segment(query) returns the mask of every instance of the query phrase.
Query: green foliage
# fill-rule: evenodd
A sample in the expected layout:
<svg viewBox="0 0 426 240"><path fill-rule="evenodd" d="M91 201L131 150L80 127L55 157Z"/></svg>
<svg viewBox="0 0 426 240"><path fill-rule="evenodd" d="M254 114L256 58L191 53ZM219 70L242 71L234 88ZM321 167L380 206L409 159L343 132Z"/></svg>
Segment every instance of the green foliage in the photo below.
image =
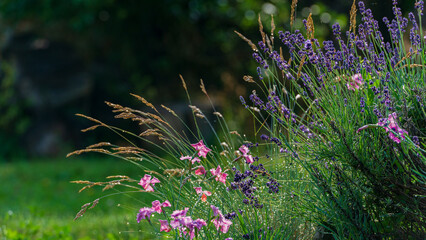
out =
<svg viewBox="0 0 426 240"><path fill-rule="evenodd" d="M12 155L16 156L21 155L22 158L22 151L20 151L19 137L27 130L31 122L30 117L26 115L25 110L26 103L21 99L17 99L15 86L16 78L16 71L9 62L2 61L1 66L1 71L3 74L0 84L0 112L2 112L2 116L0 118L0 141L3 143L0 148L0 160L1 160Z"/></svg>

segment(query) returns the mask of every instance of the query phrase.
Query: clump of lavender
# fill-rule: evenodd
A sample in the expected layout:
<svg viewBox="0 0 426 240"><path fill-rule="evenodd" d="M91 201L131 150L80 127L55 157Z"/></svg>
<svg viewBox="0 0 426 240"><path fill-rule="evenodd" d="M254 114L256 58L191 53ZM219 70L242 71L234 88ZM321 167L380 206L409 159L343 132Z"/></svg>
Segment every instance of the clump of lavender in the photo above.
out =
<svg viewBox="0 0 426 240"><path fill-rule="evenodd" d="M314 28L311 15L304 22L306 36L300 31L278 31L278 38L286 52L278 55L271 47L273 38L262 33L263 38L256 51L262 52L263 61L270 62L269 68L265 69L260 86L265 86L264 95L251 95L252 103L262 111L254 113L257 120L269 132L259 137L271 150L279 152L278 158L297 165L308 173L315 187L305 191L311 194L293 194L311 212L327 212L327 217L317 216L320 225L326 225L334 235L344 238L386 238L392 231L392 236L416 238L426 234L424 225L426 200L416 195L424 190L426 166L425 151L421 143L426 133L426 111L424 104L426 86L425 51L426 44L422 28L423 1L415 1L413 12L403 15L397 1L393 0L391 5L393 17L378 21L362 1L352 5L350 29L346 31L337 23L332 26L334 39L321 42L314 38ZM268 179L269 192L274 192L276 184L275 179ZM356 10L361 14L361 22L356 23ZM388 30L383 34L379 28L382 24ZM338 159L338 161L317 161L317 159ZM398 198L403 191L404 197ZM399 221L397 216L405 220Z"/></svg>

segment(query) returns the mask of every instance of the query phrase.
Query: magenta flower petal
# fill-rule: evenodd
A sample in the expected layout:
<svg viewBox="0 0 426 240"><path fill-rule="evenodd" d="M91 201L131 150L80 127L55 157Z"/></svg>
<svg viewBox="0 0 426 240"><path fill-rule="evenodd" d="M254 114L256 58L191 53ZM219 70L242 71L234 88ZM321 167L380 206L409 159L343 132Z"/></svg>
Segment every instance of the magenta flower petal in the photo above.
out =
<svg viewBox="0 0 426 240"><path fill-rule="evenodd" d="M243 156L248 154L249 153L249 149L246 145L242 145L239 149L239 150L243 155Z"/></svg>
<svg viewBox="0 0 426 240"><path fill-rule="evenodd" d="M226 182L226 178L228 174L224 173L222 173L222 169L221 169L220 165L216 168L218 169L210 169L210 173L211 172L213 176L216 176L215 180L224 183Z"/></svg>
<svg viewBox="0 0 426 240"><path fill-rule="evenodd" d="M161 225L160 228L160 232L162 231L169 232L171 231L171 227L169 225L167 220L159 220Z"/></svg>
<svg viewBox="0 0 426 240"><path fill-rule="evenodd" d="M353 82L358 85L362 85L363 83L363 79L361 74L359 73L356 74L351 77Z"/></svg>
<svg viewBox="0 0 426 240"><path fill-rule="evenodd" d="M191 160L192 158L193 157L186 155L188 156L182 156L181 155L180 160Z"/></svg>
<svg viewBox="0 0 426 240"><path fill-rule="evenodd" d="M206 224L205 220L201 219L197 219L193 221L193 223L197 229L198 228L200 231L202 227L203 226L207 226L207 222Z"/></svg>
<svg viewBox="0 0 426 240"><path fill-rule="evenodd" d="M180 217L185 217L187 212L189 209L190 208L186 208L183 210L175 210L171 215L172 218L177 219L182 218Z"/></svg>
<svg viewBox="0 0 426 240"><path fill-rule="evenodd" d="M216 206L212 205L211 204L212 211L213 209L213 214L214 216L221 215L223 214L221 212Z"/></svg>
<svg viewBox="0 0 426 240"><path fill-rule="evenodd" d="M151 181L151 184L155 185L155 183L160 183L159 179L158 179L154 177L153 177Z"/></svg>
<svg viewBox="0 0 426 240"><path fill-rule="evenodd" d="M251 155L247 155L246 157L245 155L246 163L249 164L250 164L254 162L254 160L252 156Z"/></svg>
<svg viewBox="0 0 426 240"><path fill-rule="evenodd" d="M356 74L351 77L351 81L348 83L346 85L349 90L351 90L355 91L355 90L360 88L360 86L364 84L363 83L362 75L358 73L359 74Z"/></svg>
<svg viewBox="0 0 426 240"><path fill-rule="evenodd" d="M189 228L193 221L191 217L190 216L186 216L179 219L181 225L182 225Z"/></svg>
<svg viewBox="0 0 426 240"><path fill-rule="evenodd" d="M223 218L222 221L221 226L222 226L221 230L223 233L227 233L229 229L232 224L232 221L231 221L227 219Z"/></svg>
<svg viewBox="0 0 426 240"><path fill-rule="evenodd" d="M163 202L162 207L171 207L171 203L167 200Z"/></svg>
<svg viewBox="0 0 426 240"><path fill-rule="evenodd" d="M253 157L252 156L247 153L249 153L249 149L246 145L242 145L239 149L239 150L242 154L242 156L246 159L246 163L249 164L253 163L254 161Z"/></svg>
<svg viewBox="0 0 426 240"><path fill-rule="evenodd" d="M200 163L201 161L198 157L194 157L192 160L192 164L194 164L196 162Z"/></svg>
<svg viewBox="0 0 426 240"><path fill-rule="evenodd" d="M153 209L146 207L140 209L138 214L137 215L137 221L139 224L142 219L148 219L149 221L150 217L154 211Z"/></svg>
<svg viewBox="0 0 426 240"><path fill-rule="evenodd" d="M171 220L170 225L173 229L175 229L179 227L180 225L180 223L178 219L174 220Z"/></svg>
<svg viewBox="0 0 426 240"><path fill-rule="evenodd" d="M161 205L160 201L158 200L156 200L152 202L152 209L157 212L160 213L162 212Z"/></svg>
<svg viewBox="0 0 426 240"><path fill-rule="evenodd" d="M142 186L145 190L147 188L150 182L151 176L147 174L145 174L143 178L141 178L140 182L138 184Z"/></svg>
<svg viewBox="0 0 426 240"><path fill-rule="evenodd" d="M229 174L225 173L220 173L222 174L218 174L220 175L216 177L216 181L217 181L221 182L225 184L227 175Z"/></svg>
<svg viewBox="0 0 426 240"><path fill-rule="evenodd" d="M222 170L219 164L217 168L218 169L210 169L211 174L215 176L219 175L220 174Z"/></svg>
<svg viewBox="0 0 426 240"><path fill-rule="evenodd" d="M219 230L224 233L227 233L230 227L231 224L232 226L232 221L229 220L224 217L222 213L218 208L213 205L211 205L211 207L213 210L213 215L217 218L212 219L211 221L215 226L217 230Z"/></svg>

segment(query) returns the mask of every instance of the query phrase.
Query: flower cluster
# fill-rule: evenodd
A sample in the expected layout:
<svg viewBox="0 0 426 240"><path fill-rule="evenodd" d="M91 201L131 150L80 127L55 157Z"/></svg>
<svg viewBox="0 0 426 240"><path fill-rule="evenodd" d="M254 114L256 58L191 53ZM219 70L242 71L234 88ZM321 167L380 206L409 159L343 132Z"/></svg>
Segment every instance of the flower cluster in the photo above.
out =
<svg viewBox="0 0 426 240"><path fill-rule="evenodd" d="M239 189L243 194L247 198L243 199L243 203L249 205L249 204L259 209L263 208L263 204L260 204L258 197L255 196L255 192L259 189L254 186L255 181L258 177L258 173L261 176L266 176L268 173L266 169L264 168L263 164L259 164L258 166L250 165L250 170L246 170L243 174L235 168L232 169L235 173L233 182L231 182L231 187L230 189L234 190ZM274 192L278 192L279 184L272 180L272 178L268 179L272 181L267 183L267 185Z"/></svg>
<svg viewBox="0 0 426 240"><path fill-rule="evenodd" d="M212 150L206 146L205 145L202 139L198 143L192 144L191 145L197 152L198 156L201 157L206 158L208 153ZM191 164L200 163L201 163L201 159L200 158L187 155L186 156L182 156L181 155L180 160L190 160L191 162ZM201 165L194 167L195 171L195 175L205 175L206 173L205 167Z"/></svg>
<svg viewBox="0 0 426 240"><path fill-rule="evenodd" d="M231 222L228 218L227 220L222 213L216 206L212 205L211 206L211 207L213 211L213 215L215 218L210 221L215 225L216 229L221 231L223 233L227 233L229 229L229 228L232 224L232 220Z"/></svg>
<svg viewBox="0 0 426 240"><path fill-rule="evenodd" d="M207 198L207 196L211 196L213 194L209 191L204 191L203 192L202 187L195 187L193 188L197 191L195 192L201 196L201 200L204 202L206 202Z"/></svg>
<svg viewBox="0 0 426 240"><path fill-rule="evenodd" d="M152 192L154 191L153 187L156 183L160 183L160 181L155 177L151 177L151 175L145 174L143 178L141 178L140 182L138 184L142 186L147 192ZM152 187L151 185L152 183Z"/></svg>
<svg viewBox="0 0 426 240"><path fill-rule="evenodd" d="M214 176L215 176L215 180L221 182L225 184L227 175L229 174L222 172L222 170L220 166L219 166L215 169L210 169L211 174Z"/></svg>
<svg viewBox="0 0 426 240"><path fill-rule="evenodd" d="M137 215L137 221L139 224L142 219L146 219L149 220L151 216L154 212L161 213L162 213L162 208L165 207L171 207L171 205L169 201L167 199L165 202L161 203L161 202L157 200L152 202L152 206L151 208L145 207L140 209L138 214Z"/></svg>
<svg viewBox="0 0 426 240"><path fill-rule="evenodd" d="M254 160L252 156L253 155L248 154L250 150L249 149L246 145L242 145L239 149L240 153L241 151L242 157L244 157L246 159L246 163L249 164L253 163L254 161Z"/></svg>
<svg viewBox="0 0 426 240"><path fill-rule="evenodd" d="M189 208L185 208L184 210L175 210L171 215L172 220L171 220L170 224L171 228L176 229L177 229L184 235L188 235L191 240L195 237L195 229L201 230L203 226L206 226L207 224L204 220L199 218L195 220L193 220L190 216L186 216L187 212L188 212Z"/></svg>

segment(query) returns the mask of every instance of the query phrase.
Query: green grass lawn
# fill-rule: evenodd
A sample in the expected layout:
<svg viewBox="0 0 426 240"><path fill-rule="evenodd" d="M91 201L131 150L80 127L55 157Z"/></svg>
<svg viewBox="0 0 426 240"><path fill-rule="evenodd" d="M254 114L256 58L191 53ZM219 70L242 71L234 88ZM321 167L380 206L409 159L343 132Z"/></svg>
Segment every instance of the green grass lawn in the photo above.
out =
<svg viewBox="0 0 426 240"><path fill-rule="evenodd" d="M136 213L144 202L150 203L152 199L140 193L130 195L120 194L102 199L96 207L87 211L84 216L73 222L75 214L79 211L82 205L104 195L118 192L113 189L102 192L100 188L88 189L79 194L78 191L83 185L71 184L71 180L82 180L105 181L105 177L112 175L126 175L136 178L142 175L139 169L129 163L112 159L84 159L80 156L71 158L46 161L19 161L11 163L0 163L0 239L151 239L155 236L147 234L144 228L150 228L150 225L136 224Z"/></svg>

